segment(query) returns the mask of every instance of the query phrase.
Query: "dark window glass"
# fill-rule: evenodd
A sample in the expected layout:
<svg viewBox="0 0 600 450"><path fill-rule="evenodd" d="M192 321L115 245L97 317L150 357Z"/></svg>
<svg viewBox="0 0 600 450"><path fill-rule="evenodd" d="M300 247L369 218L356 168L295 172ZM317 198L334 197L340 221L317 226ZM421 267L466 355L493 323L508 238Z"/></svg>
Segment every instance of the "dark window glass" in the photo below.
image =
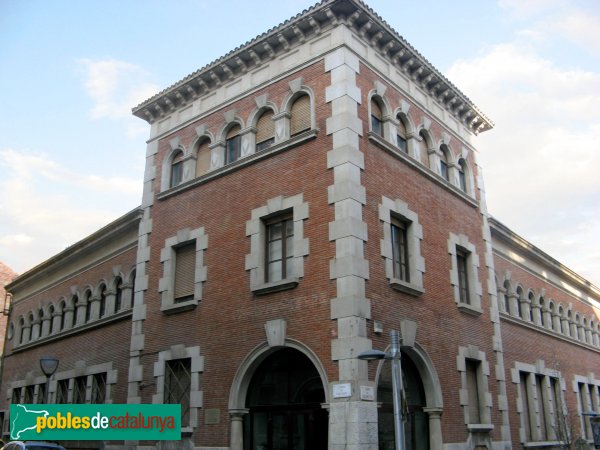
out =
<svg viewBox="0 0 600 450"><path fill-rule="evenodd" d="M265 282L271 282L283 280L289 275L290 263L293 256L293 221L290 217L284 219L270 222L266 226L267 230L266 267L265 274L266 278Z"/></svg>
<svg viewBox="0 0 600 450"><path fill-rule="evenodd" d="M174 187L182 182L183 170L183 153L179 152L173 159L171 165L170 182L169 187Z"/></svg>
<svg viewBox="0 0 600 450"><path fill-rule="evenodd" d="M86 402L87 380L87 376L82 376L74 379L73 396L73 403L78 404L82 404Z"/></svg>
<svg viewBox="0 0 600 450"><path fill-rule="evenodd" d="M104 404L106 399L106 373L100 373L98 374L94 374L92 378L92 382L91 403L96 404Z"/></svg>
<svg viewBox="0 0 600 450"><path fill-rule="evenodd" d="M477 376L480 361L472 360L466 360L466 371L469 411L469 423L474 424L481 424L480 407L480 403L478 385L478 374Z"/></svg>
<svg viewBox="0 0 600 450"><path fill-rule="evenodd" d="M57 384L56 399L56 403L59 404L64 404L68 403L68 388L69 380L58 380Z"/></svg>
<svg viewBox="0 0 600 450"><path fill-rule="evenodd" d="M190 418L189 419L190 407L191 377L191 359L185 358L186 359L171 360L166 362L164 382L164 403L171 404L181 404L181 422L182 426L189 426Z"/></svg>
<svg viewBox="0 0 600 450"><path fill-rule="evenodd" d="M403 281L410 282L408 251L407 228L407 224L399 220L393 220L391 227L392 242L393 266L394 277Z"/></svg>
<svg viewBox="0 0 600 450"><path fill-rule="evenodd" d="M463 250L457 249L457 255L456 253L458 275L459 289L459 294L460 302L470 304L470 300L469 283L467 266L468 262L468 253Z"/></svg>
<svg viewBox="0 0 600 450"><path fill-rule="evenodd" d="M226 139L226 147L225 164L229 164L239 159L241 155L241 136L239 135L240 127L238 126L234 126L228 131Z"/></svg>
<svg viewBox="0 0 600 450"><path fill-rule="evenodd" d="M462 158L459 162L459 170L458 174L459 182L459 186L462 191L467 192L467 187L465 171L465 164Z"/></svg>
<svg viewBox="0 0 600 450"><path fill-rule="evenodd" d="M408 153L407 141L406 140L404 137L398 134L397 137L397 145L404 153Z"/></svg>

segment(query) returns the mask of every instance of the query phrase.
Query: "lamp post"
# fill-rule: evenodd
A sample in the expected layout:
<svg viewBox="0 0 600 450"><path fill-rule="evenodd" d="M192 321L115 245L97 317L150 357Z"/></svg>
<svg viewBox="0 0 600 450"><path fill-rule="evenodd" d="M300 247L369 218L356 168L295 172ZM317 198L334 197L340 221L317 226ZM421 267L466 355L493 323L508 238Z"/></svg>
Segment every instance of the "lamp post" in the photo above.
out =
<svg viewBox="0 0 600 450"><path fill-rule="evenodd" d="M402 320L401 325L402 339L398 330L390 330L390 349L388 353L378 350L370 350L363 352L358 355L359 359L368 361L386 359L391 361L392 383L393 403L395 436L395 450L405 450L404 421L402 416L401 403L403 387L402 381L401 362L401 344L410 347L414 346L416 331L416 322L409 320Z"/></svg>
<svg viewBox="0 0 600 450"><path fill-rule="evenodd" d="M48 404L49 398L49 385L50 379L57 369L60 361L56 358L49 356L45 356L39 359L40 367L42 371L46 377L46 384L44 404Z"/></svg>

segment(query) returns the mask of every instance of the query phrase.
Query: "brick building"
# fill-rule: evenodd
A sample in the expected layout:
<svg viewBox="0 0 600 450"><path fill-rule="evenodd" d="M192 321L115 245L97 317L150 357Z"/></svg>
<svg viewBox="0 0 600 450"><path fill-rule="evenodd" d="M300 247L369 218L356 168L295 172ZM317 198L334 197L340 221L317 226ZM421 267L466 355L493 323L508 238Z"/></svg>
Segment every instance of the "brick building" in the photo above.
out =
<svg viewBox="0 0 600 450"><path fill-rule="evenodd" d="M134 108L134 114L150 123L142 206L18 278L7 287L13 293L2 374L2 404L51 401L62 403L181 403L183 439L177 443L139 442L140 446L252 449L391 448L394 439L389 363L369 363L356 357L363 351L388 348L390 330L417 325L415 342L402 347L407 447L411 449L554 448L563 440L591 439L590 421L581 413L600 410L600 337L600 290L489 216L474 147L476 135L494 125L474 104L368 7L356 0L325 0L211 63ZM60 358L59 368L45 393L45 378L37 367L40 356L50 354ZM122 442L80 442L72 447L122 446Z"/></svg>

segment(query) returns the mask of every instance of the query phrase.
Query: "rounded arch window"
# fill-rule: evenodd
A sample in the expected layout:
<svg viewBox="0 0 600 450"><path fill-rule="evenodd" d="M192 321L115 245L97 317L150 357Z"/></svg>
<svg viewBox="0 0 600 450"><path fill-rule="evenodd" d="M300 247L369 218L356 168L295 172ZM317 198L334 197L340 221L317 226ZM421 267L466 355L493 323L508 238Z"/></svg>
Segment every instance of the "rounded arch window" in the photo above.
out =
<svg viewBox="0 0 600 450"><path fill-rule="evenodd" d="M229 164L238 160L241 156L241 138L240 134L241 128L239 125L233 125L228 131L226 135L226 147L225 164Z"/></svg>
<svg viewBox="0 0 600 450"><path fill-rule="evenodd" d="M397 128L397 132L396 143L399 148L403 152L408 154L407 135L407 128L405 120L402 114L398 114L397 117L398 123Z"/></svg>
<svg viewBox="0 0 600 450"><path fill-rule="evenodd" d="M66 326L66 303L63 299L63 301L61 301L59 305L61 313L60 328L60 330L64 330Z"/></svg>
<svg viewBox="0 0 600 450"><path fill-rule="evenodd" d="M211 163L211 152L209 147L210 143L209 139L205 138L200 141L197 146L196 159L196 177L203 175L209 171Z"/></svg>
<svg viewBox="0 0 600 450"><path fill-rule="evenodd" d="M182 182L183 176L183 151L178 151L172 158L170 174L170 182L169 186L170 188L174 187L178 185Z"/></svg>
<svg viewBox="0 0 600 450"><path fill-rule="evenodd" d="M106 286L103 284L100 289L100 303L99 318L101 318L105 315L106 311Z"/></svg>
<svg viewBox="0 0 600 450"><path fill-rule="evenodd" d="M419 148L419 156L421 163L425 165L426 166L428 166L428 158L429 160L428 151L428 143L427 139L426 132L422 130L419 134L418 146Z"/></svg>
<svg viewBox="0 0 600 450"><path fill-rule="evenodd" d="M307 94L303 94L294 100L290 110L291 119L290 120L290 135L293 136L311 128L311 111L310 98Z"/></svg>
<svg viewBox="0 0 600 450"><path fill-rule="evenodd" d="M446 144L442 144L440 147L440 175L447 181L449 181L448 157L449 150Z"/></svg>
<svg viewBox="0 0 600 450"><path fill-rule="evenodd" d="M273 145L275 138L275 128L273 118L274 113L270 109L263 112L257 122L256 127L256 152L261 151L266 149Z"/></svg>
<svg viewBox="0 0 600 450"><path fill-rule="evenodd" d="M459 187L462 191L466 193L468 190L466 172L467 168L466 167L466 161L462 158L461 158L458 163L458 177Z"/></svg>
<svg viewBox="0 0 600 450"><path fill-rule="evenodd" d="M50 305L48 310L49 322L49 334L51 334L55 331L54 328L54 319L55 309L54 305Z"/></svg>
<svg viewBox="0 0 600 450"><path fill-rule="evenodd" d="M383 113L380 101L374 97L370 101L371 115L371 131L379 136L383 137Z"/></svg>

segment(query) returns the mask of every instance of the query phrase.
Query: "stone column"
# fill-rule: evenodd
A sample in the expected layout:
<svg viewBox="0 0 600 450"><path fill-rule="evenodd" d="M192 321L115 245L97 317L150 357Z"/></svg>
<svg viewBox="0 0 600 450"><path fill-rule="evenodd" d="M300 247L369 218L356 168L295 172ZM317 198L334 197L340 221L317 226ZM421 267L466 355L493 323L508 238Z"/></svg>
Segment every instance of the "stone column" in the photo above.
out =
<svg viewBox="0 0 600 450"><path fill-rule="evenodd" d="M562 334L566 336L571 336L570 330L570 326L568 318L567 319L566 315L561 318L562 324Z"/></svg>
<svg viewBox="0 0 600 450"><path fill-rule="evenodd" d="M57 309L53 312L52 319L52 334L56 334L57 332L61 331L61 324L62 316L61 312Z"/></svg>
<svg viewBox="0 0 600 450"><path fill-rule="evenodd" d="M290 137L290 120L291 116L288 110L280 113L273 116L275 131L274 143L276 144L288 140Z"/></svg>
<svg viewBox="0 0 600 450"><path fill-rule="evenodd" d="M246 409L236 409L229 411L230 417L230 450L244 450L243 439L243 418L249 411Z"/></svg>
<svg viewBox="0 0 600 450"><path fill-rule="evenodd" d="M531 322L531 317L530 300L526 298L522 298L524 299L519 299L520 305L520 309L521 319L527 322Z"/></svg>
<svg viewBox="0 0 600 450"><path fill-rule="evenodd" d="M519 301L517 296L513 293L509 293L507 292L509 307L509 314L514 317L520 317L519 310Z"/></svg>
<svg viewBox="0 0 600 450"><path fill-rule="evenodd" d="M548 309L546 305L542 311L543 317L543 325L546 329L551 330L553 326L553 321L552 314Z"/></svg>
<svg viewBox="0 0 600 450"><path fill-rule="evenodd" d="M542 316L542 312L539 304L538 304L536 300L531 306L531 314L533 321L534 324L538 326L542 326L543 325Z"/></svg>
<svg viewBox="0 0 600 450"><path fill-rule="evenodd" d="M210 170L214 170L218 168L223 167L225 160L225 141L218 141L209 145L209 149L211 150L211 161Z"/></svg>
<svg viewBox="0 0 600 450"><path fill-rule="evenodd" d="M429 424L430 450L443 450L443 444L441 424L441 417L443 410L442 408L431 407L433 408L425 408L422 410L428 414Z"/></svg>
<svg viewBox="0 0 600 450"><path fill-rule="evenodd" d="M67 306L63 309L64 319L64 329L67 330L72 328L73 320L73 316L75 313L75 308L72 306Z"/></svg>
<svg viewBox="0 0 600 450"><path fill-rule="evenodd" d="M562 326L561 319L559 314L555 312L553 312L552 315L553 329L556 330L562 334Z"/></svg>
<svg viewBox="0 0 600 450"><path fill-rule="evenodd" d="M90 322L93 321L98 320L100 317L100 300L101 300L99 296L93 296L88 299L88 301L91 302L90 320Z"/></svg>
<svg viewBox="0 0 600 450"><path fill-rule="evenodd" d="M112 315L116 313L115 309L116 291L107 289L105 292L105 316Z"/></svg>
<svg viewBox="0 0 600 450"><path fill-rule="evenodd" d="M126 310L132 308L133 290L133 283L123 283L121 287L121 310ZM118 312L120 311L115 311Z"/></svg>
<svg viewBox="0 0 600 450"><path fill-rule="evenodd" d="M49 335L50 333L50 326L52 318L49 313L50 312L46 313L42 319L41 326L41 332L40 337L45 337Z"/></svg>
<svg viewBox="0 0 600 450"><path fill-rule="evenodd" d="M240 131L241 145L240 158L244 158L256 152L256 127L249 127Z"/></svg>

